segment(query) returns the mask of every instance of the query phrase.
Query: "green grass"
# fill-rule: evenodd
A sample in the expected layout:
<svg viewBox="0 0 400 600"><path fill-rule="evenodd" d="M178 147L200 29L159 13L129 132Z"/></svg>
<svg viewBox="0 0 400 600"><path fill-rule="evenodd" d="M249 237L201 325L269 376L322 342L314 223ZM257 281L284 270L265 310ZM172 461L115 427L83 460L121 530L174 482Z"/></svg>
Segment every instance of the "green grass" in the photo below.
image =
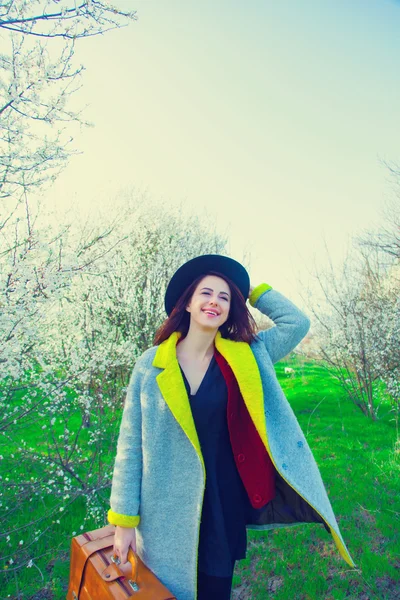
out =
<svg viewBox="0 0 400 600"><path fill-rule="evenodd" d="M351 555L359 569L351 569L340 555L332 538L321 525L312 524L266 532L248 531L247 558L236 563L233 584L232 599L241 600L315 600L319 599L334 600L400 600L400 543L399 529L400 507L399 448L396 444L396 428L389 415L377 421L368 420L345 396L338 384L321 366L313 363L291 361L276 364L278 378L303 430L317 462L344 539ZM77 502L72 513L64 515L57 527L57 550L37 562L38 568L24 569L13 574L3 570L0 597L22 600L65 600L69 574L69 548L72 531L78 531L84 515L84 502ZM51 497L34 506L38 514L51 507ZM295 367L295 377L284 375L284 368L287 364ZM84 530L101 526L87 523ZM30 443L34 445L34 433L30 432ZM40 446L40 438L36 436L36 447Z"/></svg>

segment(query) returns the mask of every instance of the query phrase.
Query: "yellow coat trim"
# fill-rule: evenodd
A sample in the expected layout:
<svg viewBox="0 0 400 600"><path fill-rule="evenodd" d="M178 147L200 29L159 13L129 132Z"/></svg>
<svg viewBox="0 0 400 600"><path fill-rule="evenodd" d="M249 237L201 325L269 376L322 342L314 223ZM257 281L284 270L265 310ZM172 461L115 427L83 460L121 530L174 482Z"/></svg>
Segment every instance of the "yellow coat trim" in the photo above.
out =
<svg viewBox="0 0 400 600"><path fill-rule="evenodd" d="M160 344L156 352L152 365L158 368L165 369L155 377L160 390L172 413L194 447L198 455L201 462L205 479L206 475L205 466L196 429L193 418L188 396L177 358L176 351L176 346L178 341L182 334L180 332L174 331L170 337Z"/></svg>
<svg viewBox="0 0 400 600"><path fill-rule="evenodd" d="M116 513L110 509L108 512L107 516L109 523L118 526L130 528L137 527L140 521L140 516L130 516Z"/></svg>
<svg viewBox="0 0 400 600"><path fill-rule="evenodd" d="M249 301L250 305L254 307L255 304L260 296L265 292L273 287L265 283L262 283L254 288L251 293L249 297Z"/></svg>

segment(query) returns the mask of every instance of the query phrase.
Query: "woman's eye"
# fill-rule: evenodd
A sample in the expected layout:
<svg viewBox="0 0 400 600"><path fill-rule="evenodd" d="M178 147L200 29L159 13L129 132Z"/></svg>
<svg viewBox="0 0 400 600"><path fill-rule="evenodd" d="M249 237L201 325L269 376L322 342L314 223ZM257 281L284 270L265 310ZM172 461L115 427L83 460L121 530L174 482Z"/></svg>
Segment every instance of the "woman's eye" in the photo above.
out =
<svg viewBox="0 0 400 600"><path fill-rule="evenodd" d="M205 291L201 293L204 294L210 295L210 293ZM226 301L228 301L228 298L224 296L224 297L221 298L224 299Z"/></svg>

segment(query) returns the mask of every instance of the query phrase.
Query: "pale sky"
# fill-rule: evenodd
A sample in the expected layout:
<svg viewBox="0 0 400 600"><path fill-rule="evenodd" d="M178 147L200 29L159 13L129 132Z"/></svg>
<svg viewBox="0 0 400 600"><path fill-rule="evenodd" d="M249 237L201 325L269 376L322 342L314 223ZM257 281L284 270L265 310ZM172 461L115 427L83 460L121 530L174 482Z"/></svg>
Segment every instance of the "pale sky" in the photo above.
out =
<svg viewBox="0 0 400 600"><path fill-rule="evenodd" d="M308 283L313 256L322 257L325 237L334 261L341 261L350 238L365 229L376 228L382 219L380 209L391 190L390 175L381 160L400 162L399 129L400 2L389 0L283 1L239 0L113 0L117 7L137 10L139 19L125 28L79 43L77 57L86 67L82 88L75 99L81 105L88 104L85 115L96 126L85 130L74 139L82 154L75 157L46 196L61 207L75 201L96 211L96 207L129 187L148 189L153 196L171 204L185 200L190 211L211 213L223 229L230 224L232 257L240 260L243 248L251 251L250 277L253 284L266 282L301 306L297 277Z"/></svg>

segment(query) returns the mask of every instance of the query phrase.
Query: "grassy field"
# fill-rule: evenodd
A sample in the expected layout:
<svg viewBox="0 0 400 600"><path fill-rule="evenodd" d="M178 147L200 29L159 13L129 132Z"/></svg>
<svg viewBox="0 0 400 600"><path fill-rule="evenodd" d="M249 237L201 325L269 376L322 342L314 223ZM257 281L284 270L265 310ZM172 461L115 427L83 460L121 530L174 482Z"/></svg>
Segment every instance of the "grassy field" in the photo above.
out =
<svg viewBox="0 0 400 600"><path fill-rule="evenodd" d="M312 363L282 362L276 365L278 378L293 408L316 459L344 539L351 555L359 569L351 569L340 555L331 537L320 524L309 524L268 532L248 531L247 559L236 562L232 596L232 600L311 600L324 599L393 600L400 599L400 479L399 475L400 449L396 444L396 428L389 416L376 422L369 421L346 398L336 382L321 366ZM74 513L61 519L57 535L57 551L37 561L35 568L9 573L3 568L0 585L0 597L22 600L65 600L69 574L69 548L72 531L79 531L83 515L83 506L75 505ZM44 498L35 508L38 512L51 509L51 499ZM295 376L284 375L285 365L295 367ZM101 525L87 523L84 530L93 529ZM30 444L35 436L32 432Z"/></svg>

